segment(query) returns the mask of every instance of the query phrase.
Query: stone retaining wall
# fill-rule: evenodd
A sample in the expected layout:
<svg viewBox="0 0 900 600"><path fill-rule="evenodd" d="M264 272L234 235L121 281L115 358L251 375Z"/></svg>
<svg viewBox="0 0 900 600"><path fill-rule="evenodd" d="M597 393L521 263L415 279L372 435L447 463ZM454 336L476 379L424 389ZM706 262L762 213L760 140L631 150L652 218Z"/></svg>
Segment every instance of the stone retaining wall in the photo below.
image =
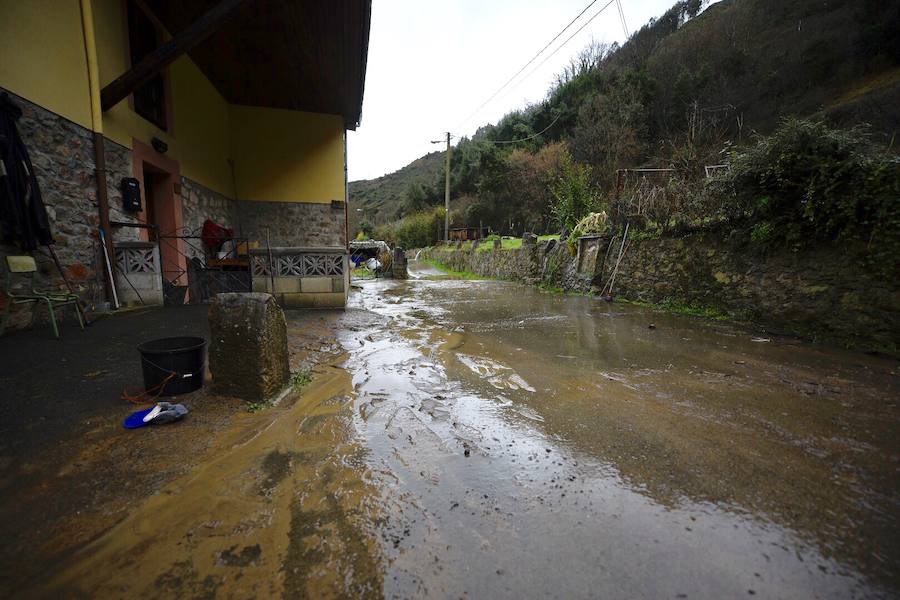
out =
<svg viewBox="0 0 900 600"><path fill-rule="evenodd" d="M730 244L713 233L700 233L678 238L631 240L615 281L615 296L659 304L669 303L712 309L739 321L746 321L766 331L796 335L864 350L877 350L897 355L900 344L900 294L896 278L875 273L864 267L863 248L855 251L845 246L824 247L797 252L783 250L766 252L745 244ZM599 292L613 269L619 242L614 243L610 259L603 261L610 241L608 237L595 238L594 260L580 261L570 256L564 244L540 243L535 248L476 252L470 248L440 247L423 251L422 257L434 259L452 269L532 284L545 284L576 292Z"/></svg>

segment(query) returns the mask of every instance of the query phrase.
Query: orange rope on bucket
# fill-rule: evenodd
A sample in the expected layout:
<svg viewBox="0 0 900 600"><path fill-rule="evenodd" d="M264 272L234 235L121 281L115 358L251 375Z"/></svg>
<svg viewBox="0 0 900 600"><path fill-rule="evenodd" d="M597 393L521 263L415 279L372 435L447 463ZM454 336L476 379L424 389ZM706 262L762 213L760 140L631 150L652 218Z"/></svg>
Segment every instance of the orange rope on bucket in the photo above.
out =
<svg viewBox="0 0 900 600"><path fill-rule="evenodd" d="M126 388L122 392L122 399L134 404L141 405L146 404L155 403L157 399L162 393L166 385L175 378L177 374L173 370L166 378L156 385L148 389L142 390L138 392L130 391Z"/></svg>

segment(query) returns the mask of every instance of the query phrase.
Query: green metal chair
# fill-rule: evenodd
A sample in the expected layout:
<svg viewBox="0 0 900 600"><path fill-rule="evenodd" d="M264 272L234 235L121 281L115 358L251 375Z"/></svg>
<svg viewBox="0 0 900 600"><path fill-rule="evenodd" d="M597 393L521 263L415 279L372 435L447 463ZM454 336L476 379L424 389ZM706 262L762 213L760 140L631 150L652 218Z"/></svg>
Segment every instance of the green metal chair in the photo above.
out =
<svg viewBox="0 0 900 600"><path fill-rule="evenodd" d="M44 290L35 290L34 285L34 275L37 270L36 262L32 256L6 256L7 271L6 284L6 292L7 300L0 329L0 335L5 330L8 323L11 309L13 305L46 303L55 337L60 338L54 309L72 304L75 308L75 312L82 330L84 329L84 322L77 295L67 292ZM21 275L28 278L31 283L29 292L13 291L14 275Z"/></svg>

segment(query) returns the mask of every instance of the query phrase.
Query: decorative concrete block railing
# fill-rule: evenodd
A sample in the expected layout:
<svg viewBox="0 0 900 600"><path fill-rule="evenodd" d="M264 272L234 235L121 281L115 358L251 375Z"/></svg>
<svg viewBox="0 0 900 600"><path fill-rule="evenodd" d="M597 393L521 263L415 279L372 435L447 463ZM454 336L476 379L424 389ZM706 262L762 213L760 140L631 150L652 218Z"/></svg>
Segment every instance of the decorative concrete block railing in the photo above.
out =
<svg viewBox="0 0 900 600"><path fill-rule="evenodd" d="M345 307L349 288L349 252L342 248L275 247L268 249L263 248L250 250L252 283L252 291L273 294L281 306L287 308L324 308Z"/></svg>
<svg viewBox="0 0 900 600"><path fill-rule="evenodd" d="M125 304L163 305L164 300L159 251L158 247L155 243L140 241L115 242L115 255L116 263L115 276L117 293L120 301Z"/></svg>

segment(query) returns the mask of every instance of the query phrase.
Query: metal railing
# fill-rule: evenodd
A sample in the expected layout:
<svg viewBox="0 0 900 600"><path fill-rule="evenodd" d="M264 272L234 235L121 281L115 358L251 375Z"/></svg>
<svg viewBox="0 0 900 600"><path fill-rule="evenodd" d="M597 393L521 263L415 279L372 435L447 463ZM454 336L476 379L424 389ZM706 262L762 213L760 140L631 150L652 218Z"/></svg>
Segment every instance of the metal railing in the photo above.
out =
<svg viewBox="0 0 900 600"><path fill-rule="evenodd" d="M228 247L226 251L217 252L215 256L210 256L211 251L204 241L202 236L196 235L187 230L181 230L176 234L157 235L157 239L160 249L160 256L166 296L170 302L177 304L180 296L183 303L197 304L209 302L215 294L227 292L250 292L251 288L250 258L248 254L248 239L241 237L227 237L217 238L218 247Z"/></svg>
<svg viewBox="0 0 900 600"><path fill-rule="evenodd" d="M166 304L207 303L217 292L251 292L250 258L248 252L248 239L240 237L224 237L216 239L219 247L228 247L227 251L210 256L212 252L201 237L185 227L163 235L156 224L149 224L114 221L110 224L116 228L134 228L147 230L149 242L157 245L160 275ZM131 275L137 272L130 268L129 263L116 260L116 269L138 296L144 302L131 280ZM128 256L133 258L133 251Z"/></svg>

